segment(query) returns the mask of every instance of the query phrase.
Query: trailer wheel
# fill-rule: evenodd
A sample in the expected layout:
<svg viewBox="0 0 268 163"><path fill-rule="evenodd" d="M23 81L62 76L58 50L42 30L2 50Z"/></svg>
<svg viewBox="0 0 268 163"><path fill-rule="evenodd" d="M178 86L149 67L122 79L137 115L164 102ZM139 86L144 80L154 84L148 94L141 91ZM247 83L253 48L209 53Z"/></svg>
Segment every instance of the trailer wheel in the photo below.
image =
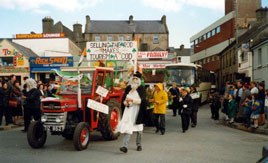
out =
<svg viewBox="0 0 268 163"><path fill-rule="evenodd" d="M88 123L84 122L81 122L76 126L73 139L74 143L74 145L75 149L80 150L78 151L86 149L88 145L90 136L90 128Z"/></svg>
<svg viewBox="0 0 268 163"><path fill-rule="evenodd" d="M115 130L118 124L121 120L121 113L120 104L115 100L110 100L107 104L109 107L109 112L108 114L100 113L99 120L99 128L104 139L107 140L114 140L118 138L119 134L120 133L116 133Z"/></svg>
<svg viewBox="0 0 268 163"><path fill-rule="evenodd" d="M39 148L43 147L46 141L47 135L47 133L43 125L42 125L40 121L36 121L32 123L31 123L28 129L27 136L28 144L33 148Z"/></svg>

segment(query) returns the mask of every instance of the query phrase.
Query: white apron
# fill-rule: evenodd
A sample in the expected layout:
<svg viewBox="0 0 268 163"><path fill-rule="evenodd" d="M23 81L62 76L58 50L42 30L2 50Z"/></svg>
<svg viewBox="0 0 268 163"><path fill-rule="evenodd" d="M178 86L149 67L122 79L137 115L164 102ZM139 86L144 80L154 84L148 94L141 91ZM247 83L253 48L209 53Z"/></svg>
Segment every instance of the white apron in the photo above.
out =
<svg viewBox="0 0 268 163"><path fill-rule="evenodd" d="M125 107L124 113L122 119L118 125L116 129L116 132L131 134L134 132L141 131L143 131L143 124L136 125L136 120L139 112L140 106L140 105L135 104L131 103L129 107ZM139 95L137 91L132 92L130 91L126 98L136 99L140 99Z"/></svg>

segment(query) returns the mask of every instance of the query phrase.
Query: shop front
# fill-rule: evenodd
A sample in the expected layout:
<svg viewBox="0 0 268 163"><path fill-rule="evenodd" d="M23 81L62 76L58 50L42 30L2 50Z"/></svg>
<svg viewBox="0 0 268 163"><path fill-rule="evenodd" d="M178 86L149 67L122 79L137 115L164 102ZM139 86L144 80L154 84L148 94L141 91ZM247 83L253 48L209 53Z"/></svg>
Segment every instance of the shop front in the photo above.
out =
<svg viewBox="0 0 268 163"><path fill-rule="evenodd" d="M73 57L30 57L30 74L31 78L32 78L39 81L39 80L43 82L44 83L49 83L49 82L57 80L57 76L53 73L53 69L60 70L61 67L73 67Z"/></svg>
<svg viewBox="0 0 268 163"><path fill-rule="evenodd" d="M17 80L22 84L23 84L23 78L26 77L30 77L30 73L29 58L32 56L37 56L36 54L29 49L15 43L10 40L4 39L0 41L0 81L8 81L10 77L10 75L14 74L15 75Z"/></svg>

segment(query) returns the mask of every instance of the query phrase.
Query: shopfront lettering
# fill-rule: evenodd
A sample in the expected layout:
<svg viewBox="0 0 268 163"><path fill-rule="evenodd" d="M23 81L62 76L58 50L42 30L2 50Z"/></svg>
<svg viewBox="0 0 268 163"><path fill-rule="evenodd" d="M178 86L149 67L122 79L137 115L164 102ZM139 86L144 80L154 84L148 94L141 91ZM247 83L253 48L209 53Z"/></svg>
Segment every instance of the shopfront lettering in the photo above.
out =
<svg viewBox="0 0 268 163"><path fill-rule="evenodd" d="M15 49L11 50L7 49L3 49L4 55L7 56L15 56L20 57L21 55L21 53L17 52Z"/></svg>
<svg viewBox="0 0 268 163"><path fill-rule="evenodd" d="M56 64L54 63L63 64L67 64L68 58L66 57L57 57L45 58L37 57L35 61L35 64Z"/></svg>

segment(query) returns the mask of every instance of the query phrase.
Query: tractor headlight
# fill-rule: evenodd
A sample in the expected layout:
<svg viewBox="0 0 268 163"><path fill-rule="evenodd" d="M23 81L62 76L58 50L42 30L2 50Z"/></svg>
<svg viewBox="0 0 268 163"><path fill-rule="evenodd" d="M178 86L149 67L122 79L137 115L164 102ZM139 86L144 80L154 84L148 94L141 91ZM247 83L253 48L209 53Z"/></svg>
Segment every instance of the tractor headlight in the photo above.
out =
<svg viewBox="0 0 268 163"><path fill-rule="evenodd" d="M47 116L43 115L41 118L41 122L46 122L47 120Z"/></svg>
<svg viewBox="0 0 268 163"><path fill-rule="evenodd" d="M56 118L56 122L59 123L61 122L61 119L60 118Z"/></svg>

